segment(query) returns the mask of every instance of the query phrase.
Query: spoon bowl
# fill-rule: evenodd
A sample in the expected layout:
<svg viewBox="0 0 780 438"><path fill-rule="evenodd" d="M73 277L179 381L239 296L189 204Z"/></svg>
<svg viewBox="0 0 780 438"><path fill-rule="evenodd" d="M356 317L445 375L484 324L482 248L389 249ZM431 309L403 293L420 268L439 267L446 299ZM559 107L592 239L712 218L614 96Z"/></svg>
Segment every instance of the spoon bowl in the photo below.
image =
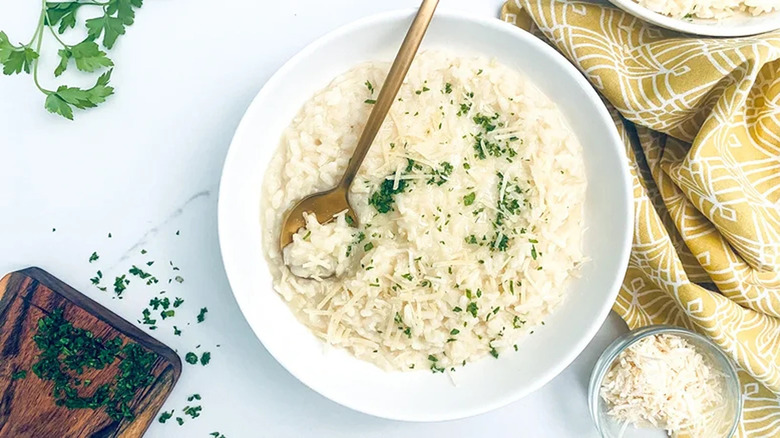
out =
<svg viewBox="0 0 780 438"><path fill-rule="evenodd" d="M347 188L340 185L327 191L313 194L302 199L287 212L284 219L280 235L280 248L284 248L287 245L292 242L292 237L295 233L306 225L304 217L304 213L311 213L315 215L318 222L325 223L333 220L334 216L347 209L347 222L353 225L357 225L357 217L349 204L347 194Z"/></svg>
<svg viewBox="0 0 780 438"><path fill-rule="evenodd" d="M306 224L302 213L314 213L319 223L331 221L336 214L348 209L348 222L352 225L357 225L357 218L349 204L347 196L351 184L355 177L360 166L376 136L401 86L427 30L439 0L423 0L390 69L351 158L339 184L333 189L305 197L286 213L280 232L280 251L292 241L292 236Z"/></svg>

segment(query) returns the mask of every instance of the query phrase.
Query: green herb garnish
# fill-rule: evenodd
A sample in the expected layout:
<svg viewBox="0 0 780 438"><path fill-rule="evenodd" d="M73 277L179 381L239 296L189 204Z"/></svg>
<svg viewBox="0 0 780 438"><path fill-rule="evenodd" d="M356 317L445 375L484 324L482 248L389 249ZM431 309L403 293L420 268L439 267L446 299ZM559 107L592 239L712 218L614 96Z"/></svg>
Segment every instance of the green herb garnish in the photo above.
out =
<svg viewBox="0 0 780 438"><path fill-rule="evenodd" d="M38 320L38 330L33 339L40 352L31 370L41 379L54 383L51 394L55 399L55 404L71 409L103 409L112 420L133 419L134 415L129 406L137 391L151 384L154 380L151 370L157 356L137 344L129 342L123 345L122 339L118 337L108 340L95 336L92 332L75 327L63 317L63 309L59 308ZM100 385L89 397L79 395L77 386L82 382L72 374L79 375L91 369L100 370L109 366L119 358L119 370L112 383Z"/></svg>
<svg viewBox="0 0 780 438"><path fill-rule="evenodd" d="M169 411L171 412L167 412L163 411L158 420L160 423L164 423L168 420L173 417L173 410Z"/></svg>
<svg viewBox="0 0 780 438"><path fill-rule="evenodd" d="M142 0L108 0L104 2L83 2L77 1L55 2L44 2L41 8L36 29L31 40L27 43L13 44L4 32L0 32L0 62L3 66L3 73L9 75L23 73L32 74L35 86L46 96L45 107L48 111L72 120L74 107L78 109L93 108L104 102L115 91L109 84L111 70L101 74L92 88L80 88L63 85L55 89L44 88L39 81L38 67L46 29L61 48L57 51L60 61L54 71L54 76L58 77L67 70L72 60L78 70L88 73L96 73L104 69L113 67L114 63L101 48L98 44L99 40L105 49L112 49L120 35L125 34L127 26L133 25L136 10L142 6ZM101 14L85 20L86 39L74 45L66 43L59 37L77 25L77 14L80 10L93 8Z"/></svg>
<svg viewBox="0 0 780 438"><path fill-rule="evenodd" d="M199 313L197 316L197 322L200 323L204 322L206 313L208 312L208 310L205 306L204 308L201 308Z"/></svg>
<svg viewBox="0 0 780 438"><path fill-rule="evenodd" d="M379 213L386 213L393 210L393 204L395 201L394 196L403 192L406 187L406 180L399 180L397 188L394 188L394 180L390 179L385 179L380 185L379 189L373 193L369 199L369 205L373 205Z"/></svg>
<svg viewBox="0 0 780 438"><path fill-rule="evenodd" d="M197 418L200 414L202 408L201 406L197 406L189 407L191 406L187 406L183 409L184 415L189 415L192 419Z"/></svg>
<svg viewBox="0 0 780 438"><path fill-rule="evenodd" d="M197 364L198 360L198 358L196 354L192 352L188 352L185 356L185 361L190 364Z"/></svg>

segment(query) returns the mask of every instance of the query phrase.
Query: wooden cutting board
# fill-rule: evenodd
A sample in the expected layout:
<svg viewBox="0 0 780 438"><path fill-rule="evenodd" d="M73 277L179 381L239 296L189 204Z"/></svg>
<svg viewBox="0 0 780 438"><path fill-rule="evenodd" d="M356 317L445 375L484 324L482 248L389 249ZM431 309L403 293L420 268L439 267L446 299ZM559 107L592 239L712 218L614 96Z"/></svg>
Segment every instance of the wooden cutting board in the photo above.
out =
<svg viewBox="0 0 780 438"><path fill-rule="evenodd" d="M174 351L110 311L41 269L31 268L6 275L0 282L0 438L140 437L154 419L181 374L181 362ZM133 392L125 391L128 401L123 402L133 418L112 419L104 405L96 408L58 406L52 393L54 381L40 378L34 371L35 364L41 362L42 348L34 339L37 333L40 342L46 321L56 321L60 313L76 329L87 330L100 339L94 351L112 351L110 341L118 336L124 347L133 343L142 348L133 347L110 354L109 364L100 369L86 367L81 375L67 367L68 353L60 353L56 368L62 370L72 378L69 384L81 398L92 397L101 386L107 385L114 399L123 392L115 390L118 384L127 383L131 377L120 377L132 361L126 356L137 353L146 359L144 368L152 378ZM127 359L124 369L119 365Z"/></svg>

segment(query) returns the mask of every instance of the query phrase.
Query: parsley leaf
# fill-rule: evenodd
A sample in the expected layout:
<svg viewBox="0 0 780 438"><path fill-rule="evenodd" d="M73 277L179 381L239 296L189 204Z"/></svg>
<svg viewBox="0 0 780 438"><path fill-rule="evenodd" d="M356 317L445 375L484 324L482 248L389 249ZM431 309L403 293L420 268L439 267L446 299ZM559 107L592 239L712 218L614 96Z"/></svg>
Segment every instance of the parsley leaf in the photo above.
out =
<svg viewBox="0 0 780 438"><path fill-rule="evenodd" d="M108 49L112 49L119 36L125 34L125 23L123 19L109 15L107 13L102 16L86 20L86 26L88 30L88 36L95 40L99 39L102 33L103 37L102 45Z"/></svg>
<svg viewBox="0 0 780 438"><path fill-rule="evenodd" d="M48 95L46 99L45 106L49 112L59 114L70 120L74 120L71 106L81 109L92 108L105 101L107 97L113 94L113 88L107 85L110 79L111 73L110 70L98 78L97 83L90 89L82 89L73 87L61 86L56 91Z"/></svg>
<svg viewBox="0 0 780 438"><path fill-rule="evenodd" d="M72 56L75 60L76 66L80 71L87 72L94 72L102 68L111 67L115 64L107 57L105 52L99 49L99 47L94 41L86 40L70 48Z"/></svg>
<svg viewBox="0 0 780 438"><path fill-rule="evenodd" d="M133 8L141 8L143 0L109 0L106 9L106 13L110 15L116 14L118 18L122 21L124 25L130 25L134 24L135 12Z"/></svg>
<svg viewBox="0 0 780 438"><path fill-rule="evenodd" d="M40 55L30 47L14 47L9 41L5 33L0 32L0 61L3 65L3 74L8 75L17 74L23 72L30 73L34 62Z"/></svg>
<svg viewBox="0 0 780 438"><path fill-rule="evenodd" d="M76 13L83 4L76 1L70 2L57 2L59 3L49 2L46 3L46 11L45 15L46 21L45 25L52 26L59 24L58 32L62 34L69 28L74 28L76 23Z"/></svg>

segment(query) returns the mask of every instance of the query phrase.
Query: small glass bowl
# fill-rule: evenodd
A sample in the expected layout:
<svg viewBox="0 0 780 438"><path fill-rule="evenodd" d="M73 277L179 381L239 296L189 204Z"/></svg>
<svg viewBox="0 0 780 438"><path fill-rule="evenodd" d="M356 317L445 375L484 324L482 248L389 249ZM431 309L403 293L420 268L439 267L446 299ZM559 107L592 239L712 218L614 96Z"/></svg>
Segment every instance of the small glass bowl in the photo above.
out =
<svg viewBox="0 0 780 438"><path fill-rule="evenodd" d="M741 391L736 368L730 358L715 344L705 337L694 332L677 327L664 325L653 325L634 330L620 337L607 347L598 360L591 375L589 386L589 411L597 429L604 438L626 438L663 437L667 435L663 429L639 428L617 422L608 413L607 404L600 395L602 381L616 359L624 350L645 337L658 334L667 334L679 336L687 341L700 353L716 373L721 376L721 386L725 402L716 421L710 422L704 436L711 438L725 438L732 437L738 428L742 407Z"/></svg>

